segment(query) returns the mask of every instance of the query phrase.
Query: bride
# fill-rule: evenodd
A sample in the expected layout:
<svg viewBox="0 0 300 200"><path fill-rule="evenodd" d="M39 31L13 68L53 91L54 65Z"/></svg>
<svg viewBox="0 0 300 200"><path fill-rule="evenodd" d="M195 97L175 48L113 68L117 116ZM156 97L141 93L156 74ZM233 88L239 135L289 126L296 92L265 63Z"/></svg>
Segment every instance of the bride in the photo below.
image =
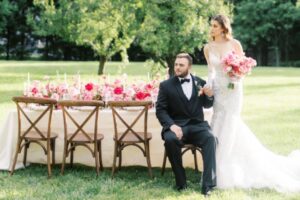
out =
<svg viewBox="0 0 300 200"><path fill-rule="evenodd" d="M218 15L211 19L211 33L212 41L205 45L204 52L208 65L209 72L208 77L208 84L213 88L215 100L213 106L214 112L211 125L213 134L217 137L218 143L216 155L217 169L217 188L261 188L265 187L274 189L280 192L300 192L300 155L299 151L295 151L286 157L273 153L260 143L260 142L241 119L241 114L243 95L243 90L242 81L235 83L234 89L227 89L229 79L223 70L221 60L227 54L233 51L240 55L244 55L242 47L239 41L232 38L230 22L226 16Z"/></svg>

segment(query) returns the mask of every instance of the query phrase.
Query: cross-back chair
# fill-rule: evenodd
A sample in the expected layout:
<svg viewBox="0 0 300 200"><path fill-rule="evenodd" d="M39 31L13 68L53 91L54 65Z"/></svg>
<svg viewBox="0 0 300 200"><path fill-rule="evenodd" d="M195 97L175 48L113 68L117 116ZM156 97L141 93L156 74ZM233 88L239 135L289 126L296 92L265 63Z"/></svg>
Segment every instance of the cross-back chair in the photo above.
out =
<svg viewBox="0 0 300 200"><path fill-rule="evenodd" d="M113 137L115 145L114 149L114 153L112 169L112 177L114 176L116 168L116 162L118 157L119 161L119 171L122 164L122 150L128 146L134 146L141 150L143 154L146 158L148 169L149 176L152 178L152 174L150 156L150 143L149 143L152 138L152 134L148 130L148 110L152 102L150 101L109 101L108 104L112 111L113 120L114 128L114 137ZM125 111L123 110L128 110L124 112L135 112L136 116L134 120L129 124L128 120L120 113ZM142 130L138 130L134 127L141 119L143 126ZM126 130L120 131L121 124Z"/></svg>
<svg viewBox="0 0 300 200"><path fill-rule="evenodd" d="M198 166L197 155L197 150L201 155L202 151L201 148L198 147L192 144L185 144L184 146L183 144L182 151L181 155L183 156L187 151L191 151L193 155L194 159L195 171L196 173L199 172ZM167 157L166 150L164 153L162 168L161 173L162 177L164 175L166 163Z"/></svg>
<svg viewBox="0 0 300 200"><path fill-rule="evenodd" d="M104 137L101 133L98 132L98 121L99 109L105 105L102 101L87 101L75 100L77 101L69 100L62 100L57 102L61 107L63 112L64 132L64 143L63 158L61 170L61 174L64 174L64 169L66 161L66 157L70 156L70 161L71 167L73 166L74 154L75 148L79 146L83 146L87 148L95 159L96 171L98 177L100 169L103 170L101 143ZM72 110L72 107L84 107L91 108L83 112L88 112L87 116L83 122L79 122L79 120L74 117L70 111ZM93 128L93 132L86 131L86 125L93 119L94 124ZM69 126L67 126L71 124L76 127L75 131L70 131ZM93 147L90 146L92 143Z"/></svg>
<svg viewBox="0 0 300 200"><path fill-rule="evenodd" d="M52 150L52 164L55 164L55 141L57 137L56 133L51 132L51 126L52 114L53 108L57 102L56 100L52 99L41 98L35 97L20 97L13 97L12 100L16 103L17 107L18 119L18 136L16 150L14 158L12 167L9 175L13 175L17 161L18 155L24 147L24 154L23 161L24 167L26 166L27 154L27 150L31 143L35 143L41 146L47 156L48 177L51 178L51 156L50 154ZM26 111L22 105L23 104L40 104L43 109L39 111L40 113L37 118L33 120ZM40 122L46 117L47 124L47 130L41 130L37 125L42 123ZM25 118L28 123L29 123L29 127L24 131L21 126L24 125ZM47 117L48 113L48 119Z"/></svg>

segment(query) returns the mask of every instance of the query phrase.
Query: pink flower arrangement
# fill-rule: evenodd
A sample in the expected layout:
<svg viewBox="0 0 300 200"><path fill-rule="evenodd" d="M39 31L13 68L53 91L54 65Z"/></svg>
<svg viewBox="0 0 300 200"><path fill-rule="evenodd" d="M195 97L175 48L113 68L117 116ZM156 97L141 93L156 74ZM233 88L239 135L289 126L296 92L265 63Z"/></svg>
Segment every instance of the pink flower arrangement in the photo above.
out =
<svg viewBox="0 0 300 200"><path fill-rule="evenodd" d="M238 81L248 74L250 74L253 67L254 67L257 65L256 61L252 58L251 57L241 56L237 54L234 51L230 53L225 57L224 57L222 61L223 65L224 72L228 75L231 81L228 85L229 90L230 89L234 89L234 82Z"/></svg>
<svg viewBox="0 0 300 200"><path fill-rule="evenodd" d="M46 84L42 84L42 82L38 81L33 81L31 85L30 85L24 89L24 95L37 97L52 98L57 100L61 99L80 100L102 100L106 102L112 100L116 101L121 100L134 100L138 101L143 100L149 100L156 101L160 81L156 79L147 82L145 81L136 81L133 83L127 83L127 76L123 75L123 77L110 82L106 76L102 76L98 81L90 81L84 84L80 79L75 77L73 80L75 82L72 84L68 84L65 79L64 83L56 82L51 82L49 77L43 81L47 81Z"/></svg>

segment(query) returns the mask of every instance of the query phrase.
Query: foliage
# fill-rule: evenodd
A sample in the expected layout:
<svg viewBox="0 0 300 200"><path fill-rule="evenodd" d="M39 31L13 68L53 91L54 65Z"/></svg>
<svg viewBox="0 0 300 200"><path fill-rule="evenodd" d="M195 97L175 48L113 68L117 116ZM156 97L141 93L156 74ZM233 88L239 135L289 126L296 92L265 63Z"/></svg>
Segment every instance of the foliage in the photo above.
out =
<svg viewBox="0 0 300 200"><path fill-rule="evenodd" d="M234 28L236 37L241 40L247 50L249 48L254 48L254 51L263 56L256 56L259 57L264 57L264 60L258 60L260 64L267 64L268 56L268 51L270 47L281 50L289 49L291 44L288 39L291 35L291 31L294 27L295 24L300 22L300 9L295 6L291 1L276 0L272 0L258 1L243 0L242 2L236 5L236 12L234 18ZM280 52L275 56L279 57L281 53Z"/></svg>
<svg viewBox="0 0 300 200"><path fill-rule="evenodd" d="M171 1L163 0L153 0L149 1L145 1L145 18L138 36L139 43L145 52L149 53L153 60L160 63L165 67L168 67L171 75L174 73L173 66L176 55L181 52L185 52L193 54L195 48L202 47L204 43L208 41L209 17L220 12L224 13L228 13L228 7L221 1L215 0L211 1L203 0L191 0L185 1L169 0Z"/></svg>
<svg viewBox="0 0 300 200"><path fill-rule="evenodd" d="M62 0L56 4L52 1L35 0L36 5L41 6L44 11L34 26L38 35L58 35L62 38L69 41L75 42L80 45L90 46L100 58L100 62L98 74L102 74L105 62L118 52L126 52L133 40L138 27L138 20L136 16L142 4L137 0L126 1L126 2L119 0L112 1L108 0L97 0L93 1L77 0L71 2L66 0ZM124 57L126 59L126 53Z"/></svg>
<svg viewBox="0 0 300 200"><path fill-rule="evenodd" d="M0 3L0 14L1 18L0 25L0 37L4 39L5 43L5 47L6 59L10 59L11 55L18 59L25 59L32 49L27 49L27 45L31 43L30 39L31 35L31 27L26 24L26 16L32 7L32 0L13 0L7 1L9 0L5 0Z"/></svg>
<svg viewBox="0 0 300 200"><path fill-rule="evenodd" d="M4 30L8 22L8 18L7 17L14 11L16 7L8 0L2 0L0 3L0 19L1 17L0 26L0 33Z"/></svg>

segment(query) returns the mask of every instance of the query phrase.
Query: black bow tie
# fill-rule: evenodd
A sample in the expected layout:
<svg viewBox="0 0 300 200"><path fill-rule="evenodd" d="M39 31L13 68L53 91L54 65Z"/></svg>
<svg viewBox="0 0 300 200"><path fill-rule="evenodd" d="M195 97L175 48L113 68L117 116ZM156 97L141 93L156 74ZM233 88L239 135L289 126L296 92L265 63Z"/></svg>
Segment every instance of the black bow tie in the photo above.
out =
<svg viewBox="0 0 300 200"><path fill-rule="evenodd" d="M190 81L190 79L186 78L184 78L180 80L180 83L183 84L185 82L189 83Z"/></svg>

